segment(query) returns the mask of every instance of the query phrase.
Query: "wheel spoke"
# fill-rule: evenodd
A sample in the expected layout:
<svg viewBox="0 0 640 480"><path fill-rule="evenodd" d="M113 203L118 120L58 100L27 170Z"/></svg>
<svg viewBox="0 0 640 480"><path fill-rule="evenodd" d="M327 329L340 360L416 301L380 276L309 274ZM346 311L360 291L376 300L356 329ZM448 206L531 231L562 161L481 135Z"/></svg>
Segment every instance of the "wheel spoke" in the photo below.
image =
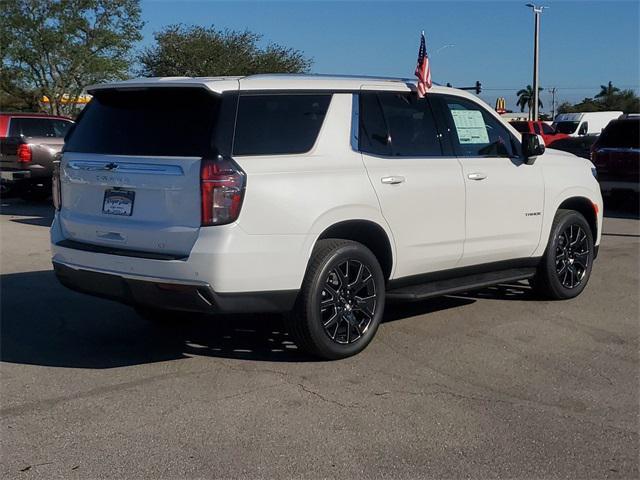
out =
<svg viewBox="0 0 640 480"><path fill-rule="evenodd" d="M325 280L318 305L326 334L334 341L341 344L350 344L362 337L375 317L376 301L376 285L369 267L361 261L354 259L348 259L333 267Z"/></svg>
<svg viewBox="0 0 640 480"><path fill-rule="evenodd" d="M329 320L324 323L325 330L326 329L331 327L335 324L334 323L338 322L339 316L339 314L336 310Z"/></svg>

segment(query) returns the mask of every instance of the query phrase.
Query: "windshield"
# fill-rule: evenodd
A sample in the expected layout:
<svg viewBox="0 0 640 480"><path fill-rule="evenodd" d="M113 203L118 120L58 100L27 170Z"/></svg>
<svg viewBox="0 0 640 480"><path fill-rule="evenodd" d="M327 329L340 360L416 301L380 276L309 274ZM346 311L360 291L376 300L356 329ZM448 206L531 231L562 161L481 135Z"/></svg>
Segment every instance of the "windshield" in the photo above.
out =
<svg viewBox="0 0 640 480"><path fill-rule="evenodd" d="M164 88L129 90L112 90L98 91L82 113L75 128L65 146L65 151L119 155L167 156L206 156L211 149L213 129L221 98L201 88Z"/></svg>
<svg viewBox="0 0 640 480"><path fill-rule="evenodd" d="M610 148L640 148L640 120L621 120L619 121L612 121L605 129L602 133L598 142L599 147Z"/></svg>
<svg viewBox="0 0 640 480"><path fill-rule="evenodd" d="M28 117L13 117L10 121L10 125L8 135L11 136L36 137L63 138L73 122L61 119Z"/></svg>
<svg viewBox="0 0 640 480"><path fill-rule="evenodd" d="M553 126L558 133L571 134L575 132L580 122L570 121L559 121L561 122L554 123Z"/></svg>

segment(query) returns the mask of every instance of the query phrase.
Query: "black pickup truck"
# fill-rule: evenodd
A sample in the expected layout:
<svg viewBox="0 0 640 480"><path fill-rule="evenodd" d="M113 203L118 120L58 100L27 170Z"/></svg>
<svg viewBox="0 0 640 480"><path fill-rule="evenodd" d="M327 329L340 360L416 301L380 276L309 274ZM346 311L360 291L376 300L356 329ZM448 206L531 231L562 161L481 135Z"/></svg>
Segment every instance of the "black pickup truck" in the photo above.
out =
<svg viewBox="0 0 640 480"><path fill-rule="evenodd" d="M10 191L27 199L45 199L51 193L51 182L55 157L63 147L65 135L73 123L69 118L33 113L0 113L0 180L2 187L2 192L6 193Z"/></svg>

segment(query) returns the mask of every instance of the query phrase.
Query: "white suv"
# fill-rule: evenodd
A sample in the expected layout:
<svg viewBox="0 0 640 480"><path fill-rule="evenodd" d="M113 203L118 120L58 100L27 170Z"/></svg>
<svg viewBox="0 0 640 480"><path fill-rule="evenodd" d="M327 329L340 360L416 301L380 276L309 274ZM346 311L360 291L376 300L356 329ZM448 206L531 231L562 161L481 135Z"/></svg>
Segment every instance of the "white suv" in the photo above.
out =
<svg viewBox="0 0 640 480"><path fill-rule="evenodd" d="M481 100L461 90L435 86L423 100L417 97L414 85L406 80L328 76L260 75L237 78L156 78L100 85L88 89L95 96L68 137L54 189L57 210L51 232L53 263L58 279L69 288L127 303L151 319L165 318L167 311L207 312L284 312L296 344L311 353L331 360L359 353L371 340L382 318L386 299L415 300L528 278L536 291L551 299L576 297L586 286L601 236L602 200L591 162L559 151L545 150L538 136L517 133Z"/></svg>

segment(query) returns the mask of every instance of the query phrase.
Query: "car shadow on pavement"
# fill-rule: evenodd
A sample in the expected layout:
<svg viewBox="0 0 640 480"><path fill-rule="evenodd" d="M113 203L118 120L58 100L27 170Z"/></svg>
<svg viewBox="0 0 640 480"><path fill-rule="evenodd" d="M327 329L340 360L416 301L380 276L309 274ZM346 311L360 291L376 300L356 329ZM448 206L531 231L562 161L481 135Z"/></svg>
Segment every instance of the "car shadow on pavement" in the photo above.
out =
<svg viewBox="0 0 640 480"><path fill-rule="evenodd" d="M278 362L305 362L318 360L301 353L287 334L280 315L237 315L203 316L178 314L174 325L156 325L140 318L130 307L70 291L58 284L52 271L36 271L0 275L0 361L13 363L59 367L104 369L188 358L192 356L205 356L243 360ZM444 297L410 304L391 304L386 308L384 322L394 321L473 303L475 299Z"/></svg>
<svg viewBox="0 0 640 480"><path fill-rule="evenodd" d="M54 209L50 202L28 202L18 199L13 198L9 199L2 198L0 201L0 215L27 217L31 218L12 218L11 221L18 223L37 226L50 227L54 216Z"/></svg>

